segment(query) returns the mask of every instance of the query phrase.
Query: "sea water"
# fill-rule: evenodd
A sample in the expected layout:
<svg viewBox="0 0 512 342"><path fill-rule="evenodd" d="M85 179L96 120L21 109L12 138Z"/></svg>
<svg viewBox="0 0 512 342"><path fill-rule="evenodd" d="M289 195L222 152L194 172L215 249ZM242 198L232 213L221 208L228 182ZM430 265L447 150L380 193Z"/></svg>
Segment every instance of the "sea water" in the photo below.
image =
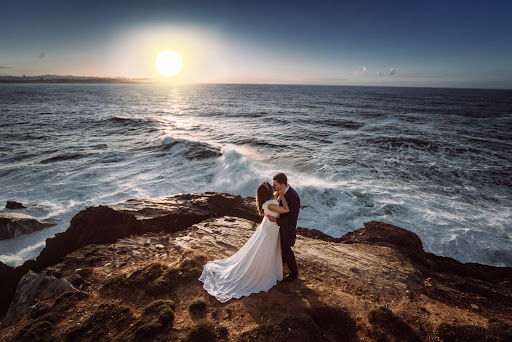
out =
<svg viewBox="0 0 512 342"><path fill-rule="evenodd" d="M405 228L418 234L426 251L464 261L512 267L512 90L500 90L323 86L247 85L69 84L0 84L0 211L8 200L19 201L29 207L22 212L57 223L52 228L0 242L0 261L14 267L36 257L45 245L45 239L66 230L73 216L88 206L115 204L133 198L143 198L209 191L218 191L254 197L259 182L271 180L275 173L284 172L300 196L302 205L298 225L319 230L336 237L362 227L364 222L377 220Z"/></svg>

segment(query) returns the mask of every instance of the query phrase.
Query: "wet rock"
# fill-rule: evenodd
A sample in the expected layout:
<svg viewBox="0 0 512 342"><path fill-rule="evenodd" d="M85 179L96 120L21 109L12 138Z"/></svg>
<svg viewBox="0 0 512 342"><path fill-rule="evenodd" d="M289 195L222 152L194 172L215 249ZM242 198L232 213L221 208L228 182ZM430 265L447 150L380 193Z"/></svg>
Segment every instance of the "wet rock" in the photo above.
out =
<svg viewBox="0 0 512 342"><path fill-rule="evenodd" d="M0 212L0 240L10 239L15 238L22 234L27 234L44 229L45 228L53 226L54 224L42 222L29 215L14 213Z"/></svg>
<svg viewBox="0 0 512 342"><path fill-rule="evenodd" d="M39 300L43 300L56 297L65 292L72 291L76 291L76 289L64 279L60 278L60 279L44 274L39 274L29 271L20 281L16 290L16 293L3 322L5 326L9 326L15 323Z"/></svg>
<svg viewBox="0 0 512 342"><path fill-rule="evenodd" d="M22 209L26 208L22 203L14 201L7 201L7 203L5 207L8 209Z"/></svg>

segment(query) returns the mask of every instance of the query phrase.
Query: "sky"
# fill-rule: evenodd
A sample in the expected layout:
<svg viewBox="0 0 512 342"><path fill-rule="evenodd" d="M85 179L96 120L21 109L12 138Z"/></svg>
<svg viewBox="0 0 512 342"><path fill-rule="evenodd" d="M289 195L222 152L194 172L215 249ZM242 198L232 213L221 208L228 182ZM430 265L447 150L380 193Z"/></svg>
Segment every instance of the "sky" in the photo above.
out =
<svg viewBox="0 0 512 342"><path fill-rule="evenodd" d="M377 1L360 0L356 1L221 1L168 0L122 1L70 0L62 1L18 0L0 2L0 75L28 75L33 76L50 74L107 77L147 78L163 81L202 83L322 84L333 85L411 86L512 89L512 1L485 0ZM154 64L158 53L167 49L176 50L183 58L183 68L179 74L170 78L160 75Z"/></svg>

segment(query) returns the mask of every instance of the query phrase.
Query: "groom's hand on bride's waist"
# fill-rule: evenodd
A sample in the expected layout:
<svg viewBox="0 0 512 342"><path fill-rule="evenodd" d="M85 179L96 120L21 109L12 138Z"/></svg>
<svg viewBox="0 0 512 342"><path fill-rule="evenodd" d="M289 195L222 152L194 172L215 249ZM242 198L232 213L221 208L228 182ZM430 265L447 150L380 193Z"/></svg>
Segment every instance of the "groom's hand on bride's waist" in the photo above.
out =
<svg viewBox="0 0 512 342"><path fill-rule="evenodd" d="M268 214L265 216L267 217L269 221L273 222L277 222L275 217Z"/></svg>

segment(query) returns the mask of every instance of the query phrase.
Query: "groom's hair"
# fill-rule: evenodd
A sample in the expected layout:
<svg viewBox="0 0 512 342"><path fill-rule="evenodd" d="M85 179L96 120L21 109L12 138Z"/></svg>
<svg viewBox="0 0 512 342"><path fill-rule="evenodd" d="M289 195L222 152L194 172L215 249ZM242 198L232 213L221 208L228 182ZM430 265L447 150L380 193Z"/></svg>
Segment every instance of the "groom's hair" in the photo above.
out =
<svg viewBox="0 0 512 342"><path fill-rule="evenodd" d="M280 184L288 185L287 184L287 176L283 173L277 173L277 174L273 176L273 180L274 180Z"/></svg>

